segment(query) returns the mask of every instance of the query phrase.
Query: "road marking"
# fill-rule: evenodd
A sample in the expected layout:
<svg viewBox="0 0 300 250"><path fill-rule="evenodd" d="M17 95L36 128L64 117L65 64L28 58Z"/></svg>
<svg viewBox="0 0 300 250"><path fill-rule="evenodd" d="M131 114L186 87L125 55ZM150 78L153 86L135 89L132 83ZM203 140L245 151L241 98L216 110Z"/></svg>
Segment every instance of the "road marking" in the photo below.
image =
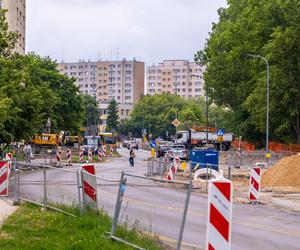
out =
<svg viewBox="0 0 300 250"><path fill-rule="evenodd" d="M273 233L284 234L290 236L296 237L300 237L300 232L292 232L278 229L274 229L273 227L260 224L256 223L250 223L244 222L237 220L236 220L231 223L235 224L253 228L271 232ZM155 203L155 204L147 202L141 201L135 199L124 197L124 201L130 202L135 204L139 204L155 208L160 208L166 210L183 213L183 208L173 207L166 205ZM188 215L192 215L202 217L207 217L207 213L201 213L193 211L188 211ZM113 195L113 193L106 191L101 190L102 193L106 193L108 196L112 197L116 197L116 195Z"/></svg>

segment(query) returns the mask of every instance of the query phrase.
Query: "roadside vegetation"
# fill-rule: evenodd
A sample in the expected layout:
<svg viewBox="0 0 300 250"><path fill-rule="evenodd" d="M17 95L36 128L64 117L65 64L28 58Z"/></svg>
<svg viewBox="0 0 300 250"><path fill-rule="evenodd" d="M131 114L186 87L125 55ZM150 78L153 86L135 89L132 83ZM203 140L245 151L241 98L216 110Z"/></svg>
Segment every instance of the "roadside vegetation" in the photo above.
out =
<svg viewBox="0 0 300 250"><path fill-rule="evenodd" d="M64 210L79 216L76 218L51 210L43 211L41 207L26 203L22 205L13 215L8 218L0 230L0 245L1 250L20 250L43 249L47 250L58 249L109 249L111 250L132 249L132 247L113 241L107 237L106 232L109 232L111 228L111 220L109 216L101 212L97 215L93 212L88 212L80 218L79 213L79 209L72 207L63 207ZM129 230L123 227L117 229L117 235L122 238L141 247L148 249L163 249L161 245L147 236L140 233L135 229Z"/></svg>

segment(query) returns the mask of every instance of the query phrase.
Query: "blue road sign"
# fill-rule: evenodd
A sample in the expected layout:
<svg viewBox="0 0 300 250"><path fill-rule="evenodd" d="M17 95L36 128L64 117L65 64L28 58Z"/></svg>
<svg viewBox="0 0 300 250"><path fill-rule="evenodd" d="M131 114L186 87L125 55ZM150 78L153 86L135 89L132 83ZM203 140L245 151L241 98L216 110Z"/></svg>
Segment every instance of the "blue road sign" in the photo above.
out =
<svg viewBox="0 0 300 250"><path fill-rule="evenodd" d="M155 141L151 141L150 146L151 148L155 148L156 146L156 142Z"/></svg>
<svg viewBox="0 0 300 250"><path fill-rule="evenodd" d="M217 132L217 136L224 136L224 132L225 133L224 129L218 129Z"/></svg>

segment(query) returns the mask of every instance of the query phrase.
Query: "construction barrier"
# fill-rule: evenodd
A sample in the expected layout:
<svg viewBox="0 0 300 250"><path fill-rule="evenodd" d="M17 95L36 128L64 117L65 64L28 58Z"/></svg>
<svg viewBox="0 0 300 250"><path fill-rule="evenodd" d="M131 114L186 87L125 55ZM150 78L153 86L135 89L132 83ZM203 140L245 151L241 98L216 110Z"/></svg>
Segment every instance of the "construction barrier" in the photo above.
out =
<svg viewBox="0 0 300 250"><path fill-rule="evenodd" d="M102 151L100 147L98 150L98 161L102 162L103 160Z"/></svg>
<svg viewBox="0 0 300 250"><path fill-rule="evenodd" d="M180 158L179 160L178 154L174 159L172 164L170 168L166 177L164 178L167 180L174 181L174 178L177 171L180 163Z"/></svg>
<svg viewBox="0 0 300 250"><path fill-rule="evenodd" d="M84 205L92 208L97 210L98 209L97 200L97 183L95 173L95 168L93 164L85 164L87 165L82 165L81 172L82 183L83 189L83 195L82 193L83 201Z"/></svg>
<svg viewBox="0 0 300 250"><path fill-rule="evenodd" d="M12 166L13 154L11 153L6 153L5 159L6 159L8 167L8 174L10 174Z"/></svg>
<svg viewBox="0 0 300 250"><path fill-rule="evenodd" d="M9 170L8 163L4 161L1 161L0 164L0 196L7 196L8 194L8 186L9 174Z"/></svg>
<svg viewBox="0 0 300 250"><path fill-rule="evenodd" d="M57 160L56 165L57 167L61 166L61 158L62 152L61 154L61 149L59 149L57 150L56 159Z"/></svg>
<svg viewBox="0 0 300 250"><path fill-rule="evenodd" d="M252 202L258 202L259 198L260 190L261 172L261 168L259 167L253 167L250 172L250 178L249 195L249 201Z"/></svg>
<svg viewBox="0 0 300 250"><path fill-rule="evenodd" d="M207 228L206 249L209 250L217 249L218 250L229 250L231 247L231 229L232 207L232 182L224 178L221 173L221 177L212 180L209 185L208 202L208 213Z"/></svg>
<svg viewBox="0 0 300 250"><path fill-rule="evenodd" d="M82 163L84 162L84 149L81 145L79 153L79 162Z"/></svg>
<svg viewBox="0 0 300 250"><path fill-rule="evenodd" d="M110 156L114 156L113 155L114 148L113 145L110 145Z"/></svg>
<svg viewBox="0 0 300 250"><path fill-rule="evenodd" d="M106 157L107 157L107 150L105 145L102 146L103 156Z"/></svg>
<svg viewBox="0 0 300 250"><path fill-rule="evenodd" d="M93 157L92 150L90 147L88 150L88 162L92 162L93 161Z"/></svg>
<svg viewBox="0 0 300 250"><path fill-rule="evenodd" d="M274 152L292 152L296 153L300 152L300 145L296 144L283 144L271 141L270 143L269 141L269 150L273 151Z"/></svg>
<svg viewBox="0 0 300 250"><path fill-rule="evenodd" d="M69 147L67 150L67 164L70 165L71 165L71 161L72 157L71 149Z"/></svg>

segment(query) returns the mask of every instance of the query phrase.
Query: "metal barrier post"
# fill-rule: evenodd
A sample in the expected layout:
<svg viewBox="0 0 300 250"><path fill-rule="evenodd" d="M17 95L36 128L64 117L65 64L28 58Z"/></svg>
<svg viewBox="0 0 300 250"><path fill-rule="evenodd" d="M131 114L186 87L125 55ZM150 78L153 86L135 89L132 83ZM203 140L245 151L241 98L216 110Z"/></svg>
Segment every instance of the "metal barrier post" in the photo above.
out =
<svg viewBox="0 0 300 250"><path fill-rule="evenodd" d="M80 174L81 170L79 168L77 171L77 181L78 193L78 197L79 205L80 215L84 214L83 213L83 209L81 197L82 189L82 185L80 181Z"/></svg>
<svg viewBox="0 0 300 250"><path fill-rule="evenodd" d="M126 184L126 179L124 179L124 172L122 171L119 187L118 195L116 205L115 207L113 221L111 231L111 236L114 236L117 226L122 202Z"/></svg>
<svg viewBox="0 0 300 250"><path fill-rule="evenodd" d="M17 203L20 204L20 172L18 168L17 173Z"/></svg>
<svg viewBox="0 0 300 250"><path fill-rule="evenodd" d="M43 182L44 186L44 200L43 198L44 202L44 206L46 210L47 202L47 196L46 181L46 167L44 164L43 171L43 180L44 184Z"/></svg>
<svg viewBox="0 0 300 250"><path fill-rule="evenodd" d="M231 180L231 166L228 165L228 179Z"/></svg>
<svg viewBox="0 0 300 250"><path fill-rule="evenodd" d="M181 244L183 236L184 230L186 219L189 203L192 187L192 180L190 180L189 185L187 192L186 200L184 210L183 216L181 224L179 237L177 245L177 250L180 250L181 246Z"/></svg>
<svg viewBox="0 0 300 250"><path fill-rule="evenodd" d="M208 163L206 163L206 194L208 191Z"/></svg>

